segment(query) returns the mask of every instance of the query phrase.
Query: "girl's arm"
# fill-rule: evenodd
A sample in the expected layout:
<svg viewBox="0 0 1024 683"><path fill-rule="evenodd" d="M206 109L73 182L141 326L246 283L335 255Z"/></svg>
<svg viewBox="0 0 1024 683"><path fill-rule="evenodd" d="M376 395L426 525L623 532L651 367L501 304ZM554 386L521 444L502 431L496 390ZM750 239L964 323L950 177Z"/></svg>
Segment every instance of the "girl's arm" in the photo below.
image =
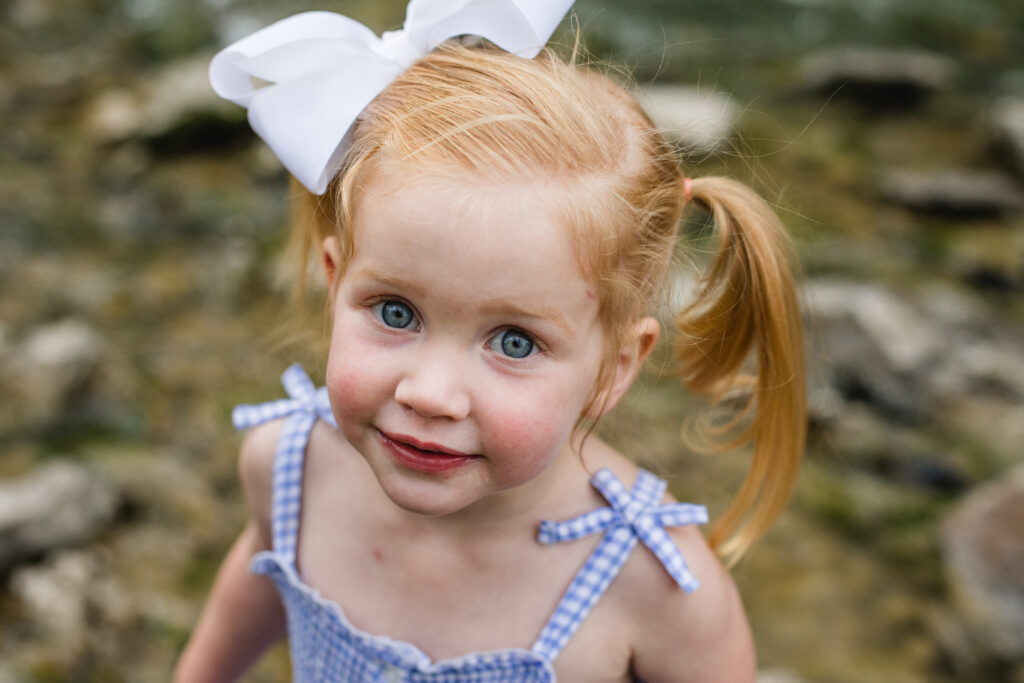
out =
<svg viewBox="0 0 1024 683"><path fill-rule="evenodd" d="M696 530L670 529L669 533L683 551L690 569L702 584L694 593L686 594L668 579L662 567L652 566L655 574L647 577L649 582L645 595L638 605L638 622L633 651L633 667L635 675L648 683L721 683L754 683L756 679L756 657L752 636L738 592L731 578ZM659 590L650 583L656 583L664 590Z"/></svg>
<svg viewBox="0 0 1024 683"><path fill-rule="evenodd" d="M249 572L249 562L253 554L263 549L256 526L251 522L237 539L221 567L198 623L177 665L174 680L180 683L193 683L233 681L245 671L269 645L285 634L285 617L279 597L271 581L266 577Z"/></svg>
<svg viewBox="0 0 1024 683"><path fill-rule="evenodd" d="M257 426L247 433L240 452L239 471L251 520L233 545L219 571L195 629L178 663L174 680L178 683L233 681L251 665L269 645L284 636L286 628L285 614L278 594L271 580L249 571L249 562L255 553L270 548L271 525L272 476L275 447L283 425L283 419Z"/></svg>

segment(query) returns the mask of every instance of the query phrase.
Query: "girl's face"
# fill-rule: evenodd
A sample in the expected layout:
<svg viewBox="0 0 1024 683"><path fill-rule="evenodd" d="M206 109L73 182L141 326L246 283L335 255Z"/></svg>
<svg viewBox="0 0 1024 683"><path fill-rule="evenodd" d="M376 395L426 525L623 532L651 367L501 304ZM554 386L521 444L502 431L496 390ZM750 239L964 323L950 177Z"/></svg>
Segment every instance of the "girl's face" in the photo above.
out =
<svg viewBox="0 0 1024 683"><path fill-rule="evenodd" d="M526 494L528 482L540 485L553 462L572 456L568 444L575 423L592 392L602 358L603 342L596 292L582 273L567 230L540 198L546 190L538 184L511 186L467 177L464 182L410 171L378 175L367 182L356 209L353 256L343 273L337 270L337 243L330 237L323 248L333 299L333 326L327 371L327 385L335 417L345 437L364 456L390 499L405 510L438 516L473 509L480 511Z"/></svg>

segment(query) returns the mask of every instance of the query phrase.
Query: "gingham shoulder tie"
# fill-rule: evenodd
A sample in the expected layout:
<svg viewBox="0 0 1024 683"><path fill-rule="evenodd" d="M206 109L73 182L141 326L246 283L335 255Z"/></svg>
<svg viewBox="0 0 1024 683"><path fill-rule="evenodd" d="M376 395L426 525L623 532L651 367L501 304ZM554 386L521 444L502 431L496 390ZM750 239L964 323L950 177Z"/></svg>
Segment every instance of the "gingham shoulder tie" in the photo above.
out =
<svg viewBox="0 0 1024 683"><path fill-rule="evenodd" d="M541 521L537 539L544 544L575 540L593 533L603 532L604 536L573 579L567 591L531 649L553 661L622 568L639 539L650 549L681 588L688 593L696 590L700 583L690 572L682 555L663 527L705 523L708 518L705 506L682 503L659 503L666 490L665 481L640 468L632 490L628 492L619 479L608 469L602 469L593 476L591 483L611 504L563 522Z"/></svg>
<svg viewBox="0 0 1024 683"><path fill-rule="evenodd" d="M232 417L236 429L244 429L272 420L284 417L288 418L276 446L273 475L272 516L273 549L294 567L301 496L303 462L306 448L313 425L318 418L337 428L325 388L317 389L301 367L295 363L282 374L282 383L290 398L254 405L239 405L234 409Z"/></svg>

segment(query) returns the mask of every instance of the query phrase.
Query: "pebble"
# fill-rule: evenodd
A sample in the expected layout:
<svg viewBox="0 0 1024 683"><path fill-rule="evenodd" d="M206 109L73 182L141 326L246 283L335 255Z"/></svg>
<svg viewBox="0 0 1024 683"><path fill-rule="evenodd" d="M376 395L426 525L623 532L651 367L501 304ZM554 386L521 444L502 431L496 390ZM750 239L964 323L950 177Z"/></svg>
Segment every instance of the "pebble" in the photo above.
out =
<svg viewBox="0 0 1024 683"><path fill-rule="evenodd" d="M109 89L101 93L93 100L86 116L86 131L101 144L119 143L130 139L165 140L180 133L179 137L185 139L198 133L185 130L192 125L236 127L244 131L245 110L217 97L210 87L208 72L211 55L201 54L171 64L131 85Z"/></svg>
<svg viewBox="0 0 1024 683"><path fill-rule="evenodd" d="M59 549L82 545L92 540L109 527L115 519L120 499L118 492L108 480L89 468L69 460L58 460L42 466L17 479L0 480L0 575L23 562Z"/></svg>
<svg viewBox="0 0 1024 683"><path fill-rule="evenodd" d="M947 577L961 618L971 634L973 647L987 657L1011 661L1024 658L1024 572L1020 571L1024 563L1024 466L1019 466L999 480L979 487L969 494L943 524L941 537Z"/></svg>
<svg viewBox="0 0 1024 683"><path fill-rule="evenodd" d="M834 94L877 108L896 108L917 104L932 92L949 87L958 70L956 64L950 59L930 52L914 50L891 50L862 46L841 46L812 54L800 62L796 71L799 90L829 96Z"/></svg>
<svg viewBox="0 0 1024 683"><path fill-rule="evenodd" d="M809 281L805 286L805 307L809 315L809 376L812 417L831 423L850 401L866 402L887 419L916 421L933 418L938 407L960 405L987 396L1003 401L1024 401L1024 361L1019 348L1020 333L990 308L974 304L963 295L940 296L934 289L920 294L899 293L879 284L824 279Z"/></svg>
<svg viewBox="0 0 1024 683"><path fill-rule="evenodd" d="M805 305L810 317L809 326L813 332L808 340L813 346L808 355L810 362L809 375L817 386L812 386L812 396L826 395L822 387L832 387L844 400L867 402L890 418L914 422L926 419L932 407L932 398L918 377L920 370L938 356L942 347L942 332L906 301L878 285L839 281L818 280L805 284Z"/></svg>
<svg viewBox="0 0 1024 683"><path fill-rule="evenodd" d="M0 432L44 426L56 421L71 407L70 403L88 384L106 356L106 343L102 336L86 322L78 318L67 318L31 329L19 344L8 344L6 350L0 348L0 390L13 400L0 416Z"/></svg>
<svg viewBox="0 0 1024 683"><path fill-rule="evenodd" d="M732 138L741 110L737 101L724 93L687 86L659 85L640 89L637 93L637 98L657 127L670 139L676 142L688 155L697 156L710 154L726 146Z"/></svg>
<svg viewBox="0 0 1024 683"><path fill-rule="evenodd" d="M993 144L998 153L1008 161L1008 165L1016 172L1018 180L1024 181L1024 97L1007 97L996 102L989 114L988 126Z"/></svg>
<svg viewBox="0 0 1024 683"><path fill-rule="evenodd" d="M877 285L820 281L807 288L808 303L819 316L829 318L848 315L879 349L888 363L897 371L911 371L920 367L938 353L942 345L940 331L912 305L893 293Z"/></svg>
<svg viewBox="0 0 1024 683"><path fill-rule="evenodd" d="M884 199L911 209L956 218L997 217L1024 209L1024 192L1009 178L997 172L960 169L949 169L938 171L892 171L883 175L880 184L880 194Z"/></svg>
<svg viewBox="0 0 1024 683"><path fill-rule="evenodd" d="M33 622L44 629L51 644L54 658L70 662L87 650L96 650L102 647L101 641L109 633L110 627L127 629L135 614L131 600L95 552L88 550L66 550L58 553L44 563L20 568L13 573L9 582L10 593L18 599Z"/></svg>

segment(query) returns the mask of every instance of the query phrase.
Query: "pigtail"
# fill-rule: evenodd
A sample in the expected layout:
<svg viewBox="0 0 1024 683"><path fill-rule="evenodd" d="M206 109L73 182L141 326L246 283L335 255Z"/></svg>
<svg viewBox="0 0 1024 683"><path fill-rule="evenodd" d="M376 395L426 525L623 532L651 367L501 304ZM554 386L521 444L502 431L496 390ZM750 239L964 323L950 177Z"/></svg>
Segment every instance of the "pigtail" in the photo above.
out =
<svg viewBox="0 0 1024 683"><path fill-rule="evenodd" d="M703 278L696 300L676 315L680 334L676 349L684 382L691 390L708 396L714 405L731 398L736 389L750 387L747 402L729 423L708 427L718 453L753 441L752 463L737 495L712 528L708 542L733 565L754 540L763 534L787 504L805 446L806 398L801 319L797 303L788 241L781 223L767 203L743 184L723 178L703 178L686 182L687 196L710 212L717 231L718 248ZM753 352L757 373L752 377L743 374L744 366Z"/></svg>

